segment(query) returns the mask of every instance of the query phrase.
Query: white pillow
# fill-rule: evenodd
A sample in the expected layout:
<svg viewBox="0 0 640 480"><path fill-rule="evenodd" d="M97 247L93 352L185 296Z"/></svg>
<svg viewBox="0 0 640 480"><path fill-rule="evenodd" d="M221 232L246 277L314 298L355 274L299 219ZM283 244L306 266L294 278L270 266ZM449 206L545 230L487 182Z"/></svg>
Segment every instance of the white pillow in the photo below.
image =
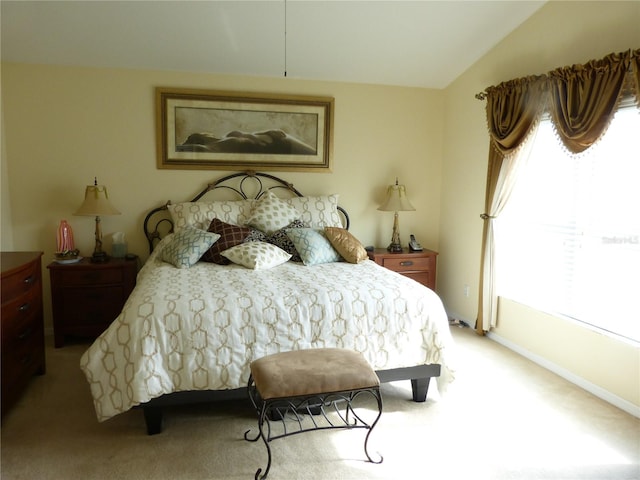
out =
<svg viewBox="0 0 640 480"><path fill-rule="evenodd" d="M292 206L285 201L279 198L270 191L266 191L256 202L247 221L247 225L255 228L269 235L287 226L300 217L300 213Z"/></svg>
<svg viewBox="0 0 640 480"><path fill-rule="evenodd" d="M178 268L188 268L195 264L210 247L220 238L219 234L209 232L191 227L185 227L175 233L169 242L163 246L161 254L162 260L173 265Z"/></svg>
<svg viewBox="0 0 640 480"><path fill-rule="evenodd" d="M233 225L244 225L251 212L252 207L256 200L248 200L226 201L194 202L186 202L175 204L169 204L168 207L176 231L189 225L206 231L212 221L215 218Z"/></svg>
<svg viewBox="0 0 640 480"><path fill-rule="evenodd" d="M341 216L337 208L339 195L336 194L321 196L310 196L289 198L285 200L299 212L300 218L307 226L312 228L337 227L343 227Z"/></svg>
<svg viewBox="0 0 640 480"><path fill-rule="evenodd" d="M286 262L291 258L290 254L272 244L264 242L248 242L231 247L220 254L235 263L251 269L258 270L271 268Z"/></svg>

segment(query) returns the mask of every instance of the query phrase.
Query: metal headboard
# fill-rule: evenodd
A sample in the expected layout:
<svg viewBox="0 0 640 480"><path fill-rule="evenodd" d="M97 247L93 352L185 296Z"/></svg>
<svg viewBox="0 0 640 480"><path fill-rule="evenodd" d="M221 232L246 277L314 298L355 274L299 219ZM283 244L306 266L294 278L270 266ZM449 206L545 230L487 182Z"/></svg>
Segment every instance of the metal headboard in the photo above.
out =
<svg viewBox="0 0 640 480"><path fill-rule="evenodd" d="M247 199L251 198L258 199L268 191L280 189L299 197L305 196L291 184L280 178L270 174L251 171L247 171L227 175L209 184L189 202L197 202L207 193L217 189L231 191L241 199ZM156 244L166 235L173 232L174 226L168 211L171 200L163 205L152 209L146 216L143 223L143 228L149 247L149 251L152 252ZM344 226L347 230L350 225L350 220L346 210L338 206L339 211L343 217ZM249 191L254 192L249 195Z"/></svg>

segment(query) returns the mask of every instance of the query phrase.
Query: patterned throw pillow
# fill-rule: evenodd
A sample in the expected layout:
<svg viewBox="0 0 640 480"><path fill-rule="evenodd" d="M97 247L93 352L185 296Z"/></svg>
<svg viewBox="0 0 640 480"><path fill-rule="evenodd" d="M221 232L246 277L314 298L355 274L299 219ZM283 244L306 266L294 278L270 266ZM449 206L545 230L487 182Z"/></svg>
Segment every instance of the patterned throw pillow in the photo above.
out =
<svg viewBox="0 0 640 480"><path fill-rule="evenodd" d="M247 199L243 200L186 202L175 204L169 204L168 209L176 230L189 226L206 230L212 219L217 218L227 223L235 225L244 225L250 213L255 200Z"/></svg>
<svg viewBox="0 0 640 480"><path fill-rule="evenodd" d="M341 260L341 257L331 244L322 230L309 228L301 228L297 229L288 229L286 233L292 241L301 258L303 263L308 266L324 263L336 262Z"/></svg>
<svg viewBox="0 0 640 480"><path fill-rule="evenodd" d="M341 214L337 211L339 194L331 194L333 195L295 197L284 200L296 209L300 214L300 219L305 223L307 227L316 228L322 228L328 226L343 227Z"/></svg>
<svg viewBox="0 0 640 480"><path fill-rule="evenodd" d="M287 229L298 228L304 228L305 224L300 220L295 220L286 227L275 232L269 236L265 236L264 240L280 248L290 254L291 254L291 261L297 262L301 262L302 260L296 249L294 244L286 233Z"/></svg>
<svg viewBox="0 0 640 480"><path fill-rule="evenodd" d="M270 235L276 231L287 226L294 220L299 218L300 214L295 208L277 197L270 191L266 191L255 204L247 221L247 225L254 227Z"/></svg>
<svg viewBox="0 0 640 480"><path fill-rule="evenodd" d="M204 253L202 260L208 262L224 265L230 264L228 259L221 255L222 252L232 247L243 243L253 230L247 227L242 227L230 224L214 218L209 225L208 231L219 234L220 238Z"/></svg>
<svg viewBox="0 0 640 480"><path fill-rule="evenodd" d="M163 248L161 253L163 261L173 264L176 268L188 268L195 264L208 249L219 239L220 235L191 227L186 227L173 234L172 238Z"/></svg>
<svg viewBox="0 0 640 480"><path fill-rule="evenodd" d="M222 255L226 257L234 263L238 264L250 269L259 270L271 268L286 262L291 258L291 255L274 245L264 242L247 242L223 251Z"/></svg>
<svg viewBox="0 0 640 480"><path fill-rule="evenodd" d="M328 240L339 254L349 263L359 263L368 259L368 254L360 241L345 229L336 227L325 227L324 232Z"/></svg>

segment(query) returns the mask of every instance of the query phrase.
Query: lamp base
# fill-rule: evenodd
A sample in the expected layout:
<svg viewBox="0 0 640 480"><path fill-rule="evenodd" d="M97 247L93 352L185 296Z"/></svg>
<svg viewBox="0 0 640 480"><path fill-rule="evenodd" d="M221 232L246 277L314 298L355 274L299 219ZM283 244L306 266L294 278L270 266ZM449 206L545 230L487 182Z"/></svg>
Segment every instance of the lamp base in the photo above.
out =
<svg viewBox="0 0 640 480"><path fill-rule="evenodd" d="M387 248L387 250L391 253L402 253L403 251L402 245L398 243L391 243Z"/></svg>
<svg viewBox="0 0 640 480"><path fill-rule="evenodd" d="M109 256L104 252L94 252L91 258L91 263L105 263L109 261Z"/></svg>

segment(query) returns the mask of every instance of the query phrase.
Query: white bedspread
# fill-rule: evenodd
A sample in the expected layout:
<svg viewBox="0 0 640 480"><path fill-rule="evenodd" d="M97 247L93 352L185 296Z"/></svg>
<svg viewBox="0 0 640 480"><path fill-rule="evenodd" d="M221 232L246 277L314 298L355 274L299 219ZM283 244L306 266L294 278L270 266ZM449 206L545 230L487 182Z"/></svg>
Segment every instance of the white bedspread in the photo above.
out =
<svg viewBox="0 0 640 480"><path fill-rule="evenodd" d="M450 362L452 343L447 317L440 299L434 292L418 283L369 261L356 265L342 262L311 266L290 262L268 270L254 271L235 265L223 266L200 262L190 269L178 269L157 259L157 249L139 272L137 284L121 314L81 357L81 367L90 385L98 420L102 421L164 394L178 391L230 389L247 386L250 361L268 354L296 349L328 347L348 348L361 352L376 370L435 363L443 365L438 387L441 392L453 378Z"/></svg>

